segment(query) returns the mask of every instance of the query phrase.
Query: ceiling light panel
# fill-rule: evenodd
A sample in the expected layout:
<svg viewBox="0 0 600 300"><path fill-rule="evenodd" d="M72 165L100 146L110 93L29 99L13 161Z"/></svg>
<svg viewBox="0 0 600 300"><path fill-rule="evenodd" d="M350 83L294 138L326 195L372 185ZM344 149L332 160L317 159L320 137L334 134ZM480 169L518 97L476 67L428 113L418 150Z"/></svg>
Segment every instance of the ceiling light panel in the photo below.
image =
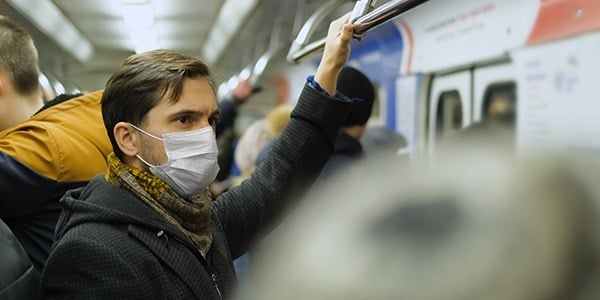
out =
<svg viewBox="0 0 600 300"><path fill-rule="evenodd" d="M48 36L67 52L72 54L78 61L86 61L92 56L94 49L91 43L79 31L53 2L49 0L6 0L12 6L31 21L34 25Z"/></svg>
<svg viewBox="0 0 600 300"><path fill-rule="evenodd" d="M259 0L226 0L222 7L209 35L209 37L203 47L203 55L205 60L210 64L214 64L221 56L225 47L229 45L233 37L240 29L243 23L247 21L249 17L259 3Z"/></svg>
<svg viewBox="0 0 600 300"><path fill-rule="evenodd" d="M160 48L159 38L155 26L156 20L152 1L136 1L126 0L122 2L121 12L130 35L130 37L134 44L135 52L138 53Z"/></svg>

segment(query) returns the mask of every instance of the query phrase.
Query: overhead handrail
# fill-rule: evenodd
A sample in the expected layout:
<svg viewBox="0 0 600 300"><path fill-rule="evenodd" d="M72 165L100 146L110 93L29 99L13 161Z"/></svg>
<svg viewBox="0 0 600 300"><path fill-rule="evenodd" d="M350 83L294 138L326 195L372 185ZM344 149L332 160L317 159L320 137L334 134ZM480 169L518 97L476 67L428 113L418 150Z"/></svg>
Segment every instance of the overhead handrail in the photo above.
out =
<svg viewBox="0 0 600 300"><path fill-rule="evenodd" d="M406 12L430 0L392 0L376 8L362 16L358 17L355 21L351 22L354 28L354 38L362 38L369 30L373 29L389 20ZM325 44L326 38L324 38L308 44L306 42L310 36L299 35L293 42L287 57L288 62L292 64L298 63L304 58L323 49ZM314 30L315 25L311 23L311 34ZM304 26L309 25L310 18Z"/></svg>
<svg viewBox="0 0 600 300"><path fill-rule="evenodd" d="M303 54L308 48L312 48L314 43L307 45L308 41L319 24L323 21L326 16L330 14L338 8L340 4L345 2L349 2L351 0L330 0L329 2L322 6L310 16L302 27L297 36L292 42L290 49L288 53L287 60L292 63L297 61L292 57L296 57L298 53L302 52L304 57L310 53ZM324 46L325 39L322 39L323 44Z"/></svg>
<svg viewBox="0 0 600 300"><path fill-rule="evenodd" d="M350 23L354 22L359 18L368 13L374 8L376 1L377 0L357 0L351 13L351 15L349 19Z"/></svg>
<svg viewBox="0 0 600 300"><path fill-rule="evenodd" d="M404 13L428 1L429 0L393 0L379 7L359 18L353 23L354 33L355 38L363 35L368 31L386 22L391 19Z"/></svg>
<svg viewBox="0 0 600 300"><path fill-rule="evenodd" d="M263 72L273 57L280 51L281 47L280 39L283 20L281 16L278 16L274 22L269 41L266 51L261 55L253 66L251 70L251 75L249 79L254 89L259 87Z"/></svg>

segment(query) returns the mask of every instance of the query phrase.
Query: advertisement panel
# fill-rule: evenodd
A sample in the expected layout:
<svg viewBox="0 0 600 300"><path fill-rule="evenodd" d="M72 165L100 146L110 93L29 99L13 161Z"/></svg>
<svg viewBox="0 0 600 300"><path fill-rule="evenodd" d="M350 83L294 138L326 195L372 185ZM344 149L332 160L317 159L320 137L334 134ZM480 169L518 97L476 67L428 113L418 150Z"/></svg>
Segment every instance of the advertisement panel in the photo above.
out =
<svg viewBox="0 0 600 300"><path fill-rule="evenodd" d="M395 21L408 44L403 55L402 74L408 74L418 72L430 72L455 67L504 55L506 51L525 45L538 15L540 4L540 0L508 0L498 1L490 0L438 1L434 0L418 7Z"/></svg>
<svg viewBox="0 0 600 300"><path fill-rule="evenodd" d="M575 38L515 51L512 55L517 71L518 116L517 123L518 146L520 150L525 151L542 149L577 150L600 152L600 119L598 115L600 104L597 97L600 78L600 57L600 33L593 33Z"/></svg>

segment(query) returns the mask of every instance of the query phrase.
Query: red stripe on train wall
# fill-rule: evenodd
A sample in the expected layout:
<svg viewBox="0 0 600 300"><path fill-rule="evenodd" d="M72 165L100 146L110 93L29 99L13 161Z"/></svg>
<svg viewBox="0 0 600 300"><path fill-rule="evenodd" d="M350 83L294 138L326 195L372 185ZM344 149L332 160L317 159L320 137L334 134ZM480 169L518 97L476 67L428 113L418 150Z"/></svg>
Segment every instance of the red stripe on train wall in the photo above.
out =
<svg viewBox="0 0 600 300"><path fill-rule="evenodd" d="M400 23L402 27L403 27L407 34L408 39L407 43L409 47L407 47L405 51L409 51L409 57L407 62L406 71L407 75L412 73L412 68L414 53L414 36L412 30L408 24L403 20L401 20Z"/></svg>
<svg viewBox="0 0 600 300"><path fill-rule="evenodd" d="M541 8L535 24L527 42L528 45L535 44L572 35L600 29L600 0L541 0Z"/></svg>

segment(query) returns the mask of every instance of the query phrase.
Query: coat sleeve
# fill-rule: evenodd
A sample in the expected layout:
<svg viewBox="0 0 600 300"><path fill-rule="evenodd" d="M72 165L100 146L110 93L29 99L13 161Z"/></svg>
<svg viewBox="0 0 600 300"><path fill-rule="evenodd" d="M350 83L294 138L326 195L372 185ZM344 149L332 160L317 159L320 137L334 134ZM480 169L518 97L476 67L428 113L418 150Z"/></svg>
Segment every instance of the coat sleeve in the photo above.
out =
<svg viewBox="0 0 600 300"><path fill-rule="evenodd" d="M126 260L113 249L104 244L94 241L78 239L59 244L53 251L48 260L43 272L41 282L41 294L43 299L151 299L153 295L146 295L145 285Z"/></svg>
<svg viewBox="0 0 600 300"><path fill-rule="evenodd" d="M235 258L244 253L251 242L263 230L271 226L288 204L305 193L318 175L331 154L339 127L345 118L351 104L331 98L309 86L305 86L299 101L291 115L290 121L282 134L274 143L269 153L250 178L237 187L231 189L216 200L214 204L214 217L218 218L228 242L233 257Z"/></svg>

